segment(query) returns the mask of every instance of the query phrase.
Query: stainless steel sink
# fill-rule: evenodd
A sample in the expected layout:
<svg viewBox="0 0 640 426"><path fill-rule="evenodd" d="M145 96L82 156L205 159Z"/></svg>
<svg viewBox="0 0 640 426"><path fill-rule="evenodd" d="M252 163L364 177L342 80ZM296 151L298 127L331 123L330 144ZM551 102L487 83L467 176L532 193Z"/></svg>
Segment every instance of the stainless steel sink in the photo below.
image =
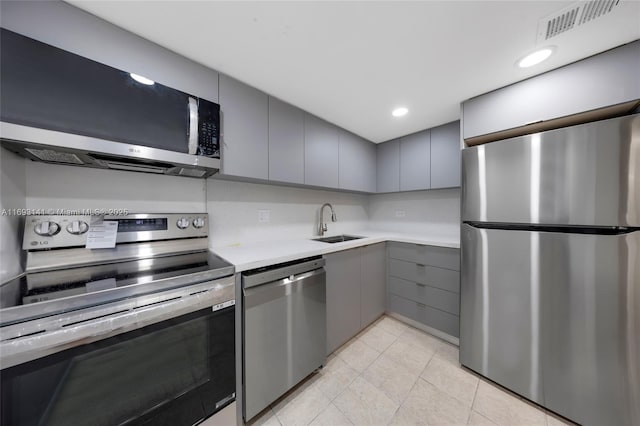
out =
<svg viewBox="0 0 640 426"><path fill-rule="evenodd" d="M312 240L317 241L329 243L335 243L342 242L359 239L363 238L365 238L360 236L346 235L340 235L336 236L317 238Z"/></svg>

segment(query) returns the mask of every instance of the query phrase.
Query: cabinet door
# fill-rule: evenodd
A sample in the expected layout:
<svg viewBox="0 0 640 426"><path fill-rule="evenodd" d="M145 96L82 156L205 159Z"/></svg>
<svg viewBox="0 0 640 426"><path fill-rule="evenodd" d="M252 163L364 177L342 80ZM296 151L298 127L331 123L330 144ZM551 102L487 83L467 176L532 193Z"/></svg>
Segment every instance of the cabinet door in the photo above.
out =
<svg viewBox="0 0 640 426"><path fill-rule="evenodd" d="M463 103L464 139L523 126L529 123L548 120L640 99L640 80L637 73L640 68L640 41L636 41L514 84L468 100Z"/></svg>
<svg viewBox="0 0 640 426"><path fill-rule="evenodd" d="M377 189L376 145L373 143L363 139L362 141L363 147L363 156L362 160L365 165L364 176L365 184L364 189L366 192L375 193Z"/></svg>
<svg viewBox="0 0 640 426"><path fill-rule="evenodd" d="M304 183L308 185L319 186L331 188L339 188L338 172L339 168L338 162L339 150L339 132L337 127L319 118L309 114L305 114L305 179Z"/></svg>
<svg viewBox="0 0 640 426"><path fill-rule="evenodd" d="M451 123L437 127L431 129L431 189L439 188L460 187L460 182L461 149L460 146L460 122L456 121Z"/></svg>
<svg viewBox="0 0 640 426"><path fill-rule="evenodd" d="M221 108L222 134L222 173L228 175L264 179L268 179L268 95L225 75L220 75L219 90L219 96Z"/></svg>
<svg viewBox="0 0 640 426"><path fill-rule="evenodd" d="M385 312L386 302L386 247L385 243L381 243L361 248L361 328L365 327L371 323Z"/></svg>
<svg viewBox="0 0 640 426"><path fill-rule="evenodd" d="M339 158L339 184L341 189L345 189L369 192L375 192L375 177L376 157L375 145L358 136L346 131L340 130Z"/></svg>
<svg viewBox="0 0 640 426"><path fill-rule="evenodd" d="M269 180L304 184L304 111L269 96L269 113L268 117L269 149L268 161L269 165Z"/></svg>
<svg viewBox="0 0 640 426"><path fill-rule="evenodd" d="M361 271L360 258L360 249L353 249L325 255L327 314L327 354L329 354L359 332L361 323L360 312L360 275Z"/></svg>
<svg viewBox="0 0 640 426"><path fill-rule="evenodd" d="M377 145L377 193L392 192L398 192L400 189L400 140L397 139L383 143Z"/></svg>
<svg viewBox="0 0 640 426"><path fill-rule="evenodd" d="M401 138L400 144L400 191L430 189L430 131L426 130Z"/></svg>

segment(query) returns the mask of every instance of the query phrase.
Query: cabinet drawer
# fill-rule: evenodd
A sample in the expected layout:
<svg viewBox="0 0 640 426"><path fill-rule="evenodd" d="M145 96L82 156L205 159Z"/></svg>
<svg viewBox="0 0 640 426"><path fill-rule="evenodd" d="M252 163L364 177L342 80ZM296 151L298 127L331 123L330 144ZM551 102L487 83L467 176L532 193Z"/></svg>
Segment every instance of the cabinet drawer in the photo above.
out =
<svg viewBox="0 0 640 426"><path fill-rule="evenodd" d="M408 262L396 259L389 259L389 275L395 277L410 281L427 285L459 294L459 272L457 271L418 264L412 262Z"/></svg>
<svg viewBox="0 0 640 426"><path fill-rule="evenodd" d="M392 258L412 262L420 264L455 270L459 271L460 258L458 249L441 247L398 243L394 243L390 245L389 256Z"/></svg>
<svg viewBox="0 0 640 426"><path fill-rule="evenodd" d="M419 303L393 294L389 294L389 311L394 312L433 328L444 332L455 337L459 337L459 317Z"/></svg>
<svg viewBox="0 0 640 426"><path fill-rule="evenodd" d="M459 294L424 285L394 277L390 277L388 290L391 293L409 300L417 302L455 315L459 315Z"/></svg>

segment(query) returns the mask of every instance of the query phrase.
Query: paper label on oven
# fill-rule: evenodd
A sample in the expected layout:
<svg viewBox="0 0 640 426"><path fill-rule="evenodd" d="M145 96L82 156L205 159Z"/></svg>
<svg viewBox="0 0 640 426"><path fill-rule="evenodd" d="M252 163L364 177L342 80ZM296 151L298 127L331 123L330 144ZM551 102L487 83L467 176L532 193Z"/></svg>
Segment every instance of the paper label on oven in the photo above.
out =
<svg viewBox="0 0 640 426"><path fill-rule="evenodd" d="M102 221L100 222L90 224L87 235L86 248L92 249L107 248L111 248L115 247L117 235L118 223L117 221Z"/></svg>

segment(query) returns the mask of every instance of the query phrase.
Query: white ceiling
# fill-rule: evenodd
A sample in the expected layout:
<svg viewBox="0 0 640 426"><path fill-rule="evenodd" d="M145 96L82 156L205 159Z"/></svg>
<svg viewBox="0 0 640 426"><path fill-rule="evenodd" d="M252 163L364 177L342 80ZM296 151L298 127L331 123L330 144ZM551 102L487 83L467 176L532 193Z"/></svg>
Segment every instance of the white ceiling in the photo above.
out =
<svg viewBox="0 0 640 426"><path fill-rule="evenodd" d="M236 78L375 142L380 142L458 119L461 101L608 49L640 38L640 1L623 1L610 13L549 40L557 49L547 62L526 70L515 67L516 60L537 47L536 40L539 20L573 3L565 1L440 1L405 2L387 1L348 2L309 1L287 2L149 1L103 1L67 0L71 4L198 62ZM401 118L391 117L391 109L401 105L409 107L409 114Z"/></svg>

